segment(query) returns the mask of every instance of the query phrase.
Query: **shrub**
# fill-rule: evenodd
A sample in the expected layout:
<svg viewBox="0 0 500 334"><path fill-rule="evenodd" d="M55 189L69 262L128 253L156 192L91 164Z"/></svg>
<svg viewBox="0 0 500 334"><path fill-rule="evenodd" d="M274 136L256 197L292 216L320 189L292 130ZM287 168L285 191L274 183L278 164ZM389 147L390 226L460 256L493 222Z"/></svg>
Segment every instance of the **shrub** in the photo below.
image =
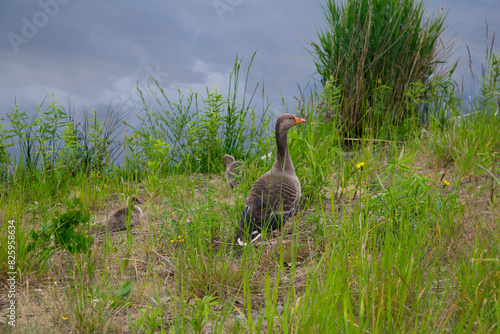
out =
<svg viewBox="0 0 500 334"><path fill-rule="evenodd" d="M332 0L327 0L323 9L328 27L318 33L319 42L312 42L311 54L315 57L316 68L324 85L332 78L341 87L342 105L340 116L345 134L361 136L368 126L373 130L385 125L398 125L412 114L405 104L405 97L412 84L416 82L427 83L432 75L447 73L445 68L438 74L438 66L446 56L450 48L450 44L442 44L440 37L445 28L444 22L446 15L440 14L424 19L424 8L420 0L349 0L344 3L337 4Z"/></svg>

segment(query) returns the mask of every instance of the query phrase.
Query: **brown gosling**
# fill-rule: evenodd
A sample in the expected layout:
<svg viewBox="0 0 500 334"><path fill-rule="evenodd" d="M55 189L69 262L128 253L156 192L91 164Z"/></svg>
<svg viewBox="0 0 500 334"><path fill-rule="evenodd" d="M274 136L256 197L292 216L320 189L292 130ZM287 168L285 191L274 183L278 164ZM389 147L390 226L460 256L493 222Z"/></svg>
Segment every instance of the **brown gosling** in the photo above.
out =
<svg viewBox="0 0 500 334"><path fill-rule="evenodd" d="M245 167L243 161L237 161L230 155L226 154L221 158L226 167L225 177L228 183L232 190L239 185L238 179L240 178L245 171Z"/></svg>
<svg viewBox="0 0 500 334"><path fill-rule="evenodd" d="M127 199L126 206L115 210L108 217L107 225L109 233L114 232L122 231L126 230L128 220L130 220L130 227L137 225L140 221L143 215L143 212L141 208L136 205L144 203L136 196L132 195ZM106 228L106 222L105 225L101 227L101 232L105 232Z"/></svg>

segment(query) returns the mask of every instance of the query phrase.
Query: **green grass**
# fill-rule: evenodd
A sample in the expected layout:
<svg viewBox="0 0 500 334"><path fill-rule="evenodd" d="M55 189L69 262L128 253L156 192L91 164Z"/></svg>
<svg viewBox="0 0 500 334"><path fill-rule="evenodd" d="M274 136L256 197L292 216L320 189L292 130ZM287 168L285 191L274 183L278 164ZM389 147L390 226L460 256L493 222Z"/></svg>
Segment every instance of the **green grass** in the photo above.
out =
<svg viewBox="0 0 500 334"><path fill-rule="evenodd" d="M58 182L51 173L36 172L14 179L0 200L2 220L14 219L17 223L19 304L16 332L28 332L34 325L41 332L220 332L224 333L259 332L309 333L314 332L464 332L482 333L496 331L500 313L498 309L499 236L500 210L498 203L500 193L498 152L500 133L499 117L485 112L459 123L450 120L445 131L433 120L422 136L404 144L367 139L347 156L337 147L340 138L332 130L336 124L322 121L322 113L305 106L308 122L302 131L294 130L290 136L291 152L304 189L300 212L286 227L276 246L247 247L237 252L223 242L238 224L244 199L252 183L268 166L250 163L248 179L232 193L220 173L150 174L143 181L121 180L112 173L82 173ZM145 199L143 223L135 230L107 235L95 241L90 251L72 254L60 247L51 252L25 249L30 232L65 210L64 202L79 197L95 222L104 221L107 213L119 203L121 194L137 193ZM2 266L6 253L2 247ZM4 222L1 236L6 236Z"/></svg>
<svg viewBox="0 0 500 334"><path fill-rule="evenodd" d="M290 152L303 190L298 215L287 223L274 246L265 241L255 247L234 248L226 243L237 227L246 197L254 181L271 166L272 159L260 159L274 148L265 105L260 119L252 102L236 103L236 83L225 95L217 90L208 90L202 107L194 94L174 102L158 84L156 103L143 101L146 114L142 128L129 131L121 143L94 111L80 128L54 101L31 119L17 107L9 115L11 127L0 128L2 187L0 193L0 280L7 280L8 220L16 221L17 321L13 333L365 333L487 333L499 331L500 265L500 117L498 107L498 59L492 57L481 78L481 98L474 101L472 115L457 96L453 83L437 77L429 87L415 86L406 103L410 110L427 110L425 123L400 124L398 128L366 132L362 138L344 138L336 115L340 107L341 87L330 81L321 92L298 98L297 114L308 121L290 131ZM145 199L143 221L133 230L90 237L105 221L110 212L122 204L123 197L135 194ZM234 193L223 179L221 157L227 152L245 160L248 173ZM122 165L116 165L108 149L113 142L128 155ZM404 142L384 139L388 131L402 132L413 129ZM238 82L241 63L237 60L232 78ZM8 148L19 147L18 155L10 156ZM7 333L11 328L1 319L0 326ZM0 296L6 296L6 286L0 285ZM348 152L343 151L345 141L351 141Z"/></svg>

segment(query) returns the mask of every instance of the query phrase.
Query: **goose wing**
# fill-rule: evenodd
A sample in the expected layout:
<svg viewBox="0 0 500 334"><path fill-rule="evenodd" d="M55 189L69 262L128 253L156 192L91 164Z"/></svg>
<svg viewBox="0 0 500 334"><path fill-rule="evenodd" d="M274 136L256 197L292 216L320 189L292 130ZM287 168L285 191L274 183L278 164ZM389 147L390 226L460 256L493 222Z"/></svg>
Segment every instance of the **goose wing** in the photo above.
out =
<svg viewBox="0 0 500 334"><path fill-rule="evenodd" d="M277 173L274 175L268 172L255 182L246 201L246 205L240 223L240 231L248 231L252 237L267 226L271 229L275 229L279 227L289 218L294 214L299 201L301 193L300 184L295 175L291 176L283 173Z"/></svg>

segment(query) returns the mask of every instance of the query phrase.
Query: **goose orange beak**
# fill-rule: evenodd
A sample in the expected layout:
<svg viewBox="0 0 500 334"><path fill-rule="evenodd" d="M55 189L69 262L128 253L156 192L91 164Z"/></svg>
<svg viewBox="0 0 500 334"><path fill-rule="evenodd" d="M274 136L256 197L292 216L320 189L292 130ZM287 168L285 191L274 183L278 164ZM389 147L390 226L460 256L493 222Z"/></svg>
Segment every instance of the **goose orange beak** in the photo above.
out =
<svg viewBox="0 0 500 334"><path fill-rule="evenodd" d="M299 118L295 117L295 124L297 124L302 123L307 121L304 119Z"/></svg>

